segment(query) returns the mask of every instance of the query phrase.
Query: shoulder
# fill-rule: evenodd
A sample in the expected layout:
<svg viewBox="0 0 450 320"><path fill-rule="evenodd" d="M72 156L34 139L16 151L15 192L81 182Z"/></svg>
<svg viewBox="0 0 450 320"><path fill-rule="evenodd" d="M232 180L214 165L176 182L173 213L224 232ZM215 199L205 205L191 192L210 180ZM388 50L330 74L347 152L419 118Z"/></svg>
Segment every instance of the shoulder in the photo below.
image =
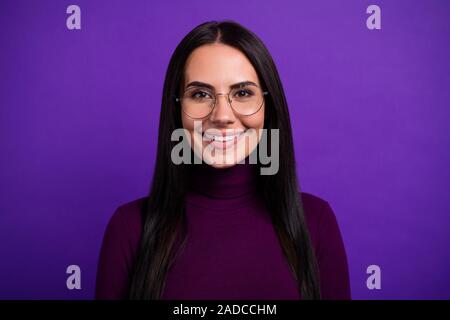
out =
<svg viewBox="0 0 450 320"><path fill-rule="evenodd" d="M304 192L300 192L305 218L306 222L311 239L313 244L317 245L319 240L320 234L324 232L326 227L332 225L337 227L337 223L335 214L329 202L315 195Z"/></svg>
<svg viewBox="0 0 450 320"><path fill-rule="evenodd" d="M330 204L325 200L319 197L309 193L303 192L300 193L305 216L305 219L310 220L306 222L313 224L311 225L316 225L320 223L324 219L329 219L334 217L334 213L331 208Z"/></svg>
<svg viewBox="0 0 450 320"><path fill-rule="evenodd" d="M126 296L126 292L128 284L128 277L135 259L140 240L141 232L141 210L145 202L145 198L141 198L119 205L111 216L105 230L99 257L97 270L96 291L95 295L97 299L120 299Z"/></svg>
<svg viewBox="0 0 450 320"><path fill-rule="evenodd" d="M111 219L125 220L130 223L135 224L140 223L141 219L141 213L145 206L148 197L142 197L122 204L118 206Z"/></svg>
<svg viewBox="0 0 450 320"><path fill-rule="evenodd" d="M351 294L348 264L346 252L343 240L335 214L329 203L325 200L311 194L302 193L301 196L303 203L305 218L319 268L322 299L351 299Z"/></svg>
<svg viewBox="0 0 450 320"><path fill-rule="evenodd" d="M123 203L117 207L115 211L112 215L110 219L110 224L115 222L122 223L127 222L130 226L141 225L141 213L146 203L147 197L142 197L131 201Z"/></svg>
<svg viewBox="0 0 450 320"><path fill-rule="evenodd" d="M304 206L315 211L329 204L327 201L317 196L310 193L302 192L300 192L301 199Z"/></svg>
<svg viewBox="0 0 450 320"><path fill-rule="evenodd" d="M120 242L128 248L131 246L134 250L138 244L140 239L142 222L141 221L142 211L145 205L147 197L142 197L122 204L118 206L111 216L107 225L105 233L105 237L113 238L116 242Z"/></svg>

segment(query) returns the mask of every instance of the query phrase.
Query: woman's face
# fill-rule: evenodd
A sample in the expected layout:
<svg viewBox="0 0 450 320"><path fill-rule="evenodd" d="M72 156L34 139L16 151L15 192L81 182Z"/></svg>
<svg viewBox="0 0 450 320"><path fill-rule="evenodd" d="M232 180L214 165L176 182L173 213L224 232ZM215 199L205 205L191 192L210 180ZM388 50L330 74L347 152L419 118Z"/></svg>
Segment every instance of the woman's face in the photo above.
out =
<svg viewBox="0 0 450 320"><path fill-rule="evenodd" d="M210 165L217 168L223 168L233 166L247 157L257 146L261 137L264 121L265 106L262 98L262 106L254 113L250 115L242 115L234 111L230 106L225 95L217 95L215 106L207 117L200 119L194 119L182 111L182 122L184 129L189 131L191 139L188 140L196 155ZM242 52L230 46L218 43L200 46L193 51L186 61L182 93L187 89L198 97L209 97L210 93L218 93L227 94L232 86L242 82L251 82L261 88L257 74L251 63ZM246 96L246 91L237 92L235 88L232 94L239 96ZM210 88L199 85L191 86L193 81L208 84ZM257 88L251 84L245 88Z"/></svg>

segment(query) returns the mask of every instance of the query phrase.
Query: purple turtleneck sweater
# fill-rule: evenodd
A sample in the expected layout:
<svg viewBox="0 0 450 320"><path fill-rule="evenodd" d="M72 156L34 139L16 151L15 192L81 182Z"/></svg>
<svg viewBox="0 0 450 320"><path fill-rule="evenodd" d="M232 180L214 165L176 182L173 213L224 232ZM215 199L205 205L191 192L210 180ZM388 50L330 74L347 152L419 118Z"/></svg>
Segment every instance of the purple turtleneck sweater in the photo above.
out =
<svg viewBox="0 0 450 320"><path fill-rule="evenodd" d="M258 174L255 165L239 164L227 169L217 169L203 164L195 166L195 173L188 192L185 203L188 235L186 246L168 272L162 299L301 299L297 289L297 284L291 272L266 209L257 191L255 175ZM145 197L119 206L106 227L99 259L95 295L96 299L126 299L130 282L130 271L135 260L141 233L141 210ZM328 202L310 194L302 192L301 194L306 221L319 267L321 293L323 299L350 299L350 289L347 259L343 242L336 218Z"/></svg>

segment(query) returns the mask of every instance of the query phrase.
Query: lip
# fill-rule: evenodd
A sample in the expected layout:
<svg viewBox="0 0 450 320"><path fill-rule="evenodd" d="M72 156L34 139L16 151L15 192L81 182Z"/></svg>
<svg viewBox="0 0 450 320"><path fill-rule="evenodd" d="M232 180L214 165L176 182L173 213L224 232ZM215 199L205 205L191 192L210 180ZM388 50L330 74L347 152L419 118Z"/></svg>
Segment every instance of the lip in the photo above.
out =
<svg viewBox="0 0 450 320"><path fill-rule="evenodd" d="M246 130L238 130L240 131L226 132L222 132L222 134L219 134L215 132L212 134L205 131L203 134L203 141L206 142L213 147L219 149L225 149L229 148L237 143L240 139L245 134Z"/></svg>

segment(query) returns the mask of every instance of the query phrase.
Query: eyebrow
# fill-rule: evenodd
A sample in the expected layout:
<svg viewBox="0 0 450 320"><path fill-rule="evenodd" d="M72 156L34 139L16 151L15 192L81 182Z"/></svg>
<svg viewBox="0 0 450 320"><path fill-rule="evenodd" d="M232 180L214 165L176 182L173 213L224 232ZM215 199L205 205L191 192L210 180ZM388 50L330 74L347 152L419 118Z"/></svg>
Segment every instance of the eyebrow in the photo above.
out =
<svg viewBox="0 0 450 320"><path fill-rule="evenodd" d="M185 90L189 88L190 87L202 87L207 88L214 91L214 87L211 85L210 84L198 81L192 81L194 82L190 82L185 88ZM230 85L229 88L232 89L238 88L240 87L250 85L258 87L259 86L255 83L251 81L243 81Z"/></svg>

